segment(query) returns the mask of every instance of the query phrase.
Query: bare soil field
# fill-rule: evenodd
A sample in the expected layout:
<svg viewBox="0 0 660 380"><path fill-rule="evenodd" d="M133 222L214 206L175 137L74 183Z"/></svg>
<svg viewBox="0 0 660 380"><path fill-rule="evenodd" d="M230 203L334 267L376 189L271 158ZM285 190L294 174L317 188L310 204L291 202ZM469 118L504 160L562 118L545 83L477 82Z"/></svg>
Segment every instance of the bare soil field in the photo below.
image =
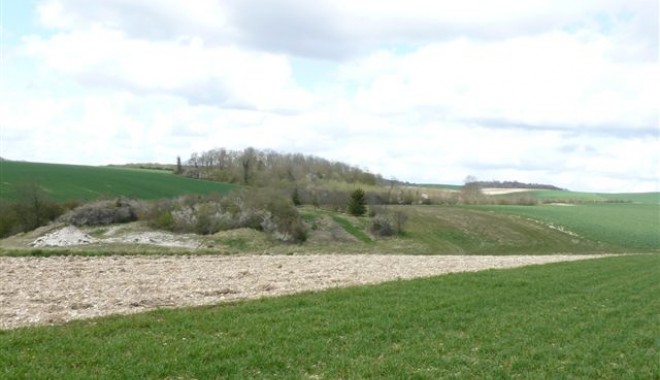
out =
<svg viewBox="0 0 660 380"><path fill-rule="evenodd" d="M432 276L455 272L464 272L597 258L601 255L494 256L332 255L267 256L162 256L158 257L128 256L95 257L63 256L41 258L29 257L0 257L0 329L10 329L24 326L62 323L72 320L116 314L129 314L164 307L182 307L215 304L223 302L319 290L336 287L376 283L401 279Z"/></svg>
<svg viewBox="0 0 660 380"><path fill-rule="evenodd" d="M488 195L500 195L517 193L524 192L528 192L536 189L518 188L483 188L481 193Z"/></svg>

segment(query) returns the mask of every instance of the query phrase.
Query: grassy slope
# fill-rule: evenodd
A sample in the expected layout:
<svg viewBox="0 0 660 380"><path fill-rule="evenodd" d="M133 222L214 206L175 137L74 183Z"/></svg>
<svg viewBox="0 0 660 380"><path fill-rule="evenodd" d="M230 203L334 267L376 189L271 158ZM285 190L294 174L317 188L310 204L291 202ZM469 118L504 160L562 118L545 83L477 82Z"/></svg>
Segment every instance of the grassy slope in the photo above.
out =
<svg viewBox="0 0 660 380"><path fill-rule="evenodd" d="M434 254L492 254L496 255L529 254L628 252L647 252L660 251L657 242L658 221L653 221L654 210L660 206L628 204L565 206L474 206L468 207L446 206L396 206L388 209L404 211L409 217L403 236L388 238L373 238L366 234L368 219L306 207L301 210L303 216L312 226L310 230L310 240L302 245L278 244L257 231L229 231L205 237L204 249L195 254L215 254L256 253L286 254L306 252L325 253ZM167 250L156 247L111 247L85 246L62 249L42 249L38 251L11 248L27 247L37 236L28 234L2 240L0 254L9 255L28 255L75 254L94 255L156 253L180 254L190 252L173 249ZM349 234L356 237L357 241L340 241L314 238L315 234L330 235L329 231L313 229L314 219L322 216L329 217ZM567 230L579 233L579 237L550 226L564 226Z"/></svg>
<svg viewBox="0 0 660 380"><path fill-rule="evenodd" d="M367 228L368 219L351 217L343 214L335 214L306 207L303 212L309 218L314 215L330 215L348 233L356 237L361 241L346 243L339 242L315 244L312 240L301 247L287 248L295 253L302 248L310 252L346 253L415 254L492 254L496 255L525 254L584 253L619 252L624 249L582 238L578 238L533 220L508 213L497 213L486 210L452 206L392 206L389 210L399 210L405 212L409 217L403 236L372 239L357 233ZM288 253L288 251L271 250L276 253Z"/></svg>
<svg viewBox="0 0 660 380"><path fill-rule="evenodd" d="M494 213L483 210L458 207L430 207L418 206L404 209L410 216L404 239L427 246L418 250L430 253L442 253L509 254L576 252L594 252L606 250L609 248L584 239L578 239L566 233L550 228L543 224L527 219L504 213Z"/></svg>
<svg viewBox="0 0 660 380"><path fill-rule="evenodd" d="M660 318L660 283L656 280L660 265L660 255L641 255L463 274L306 294L195 309L163 310L137 315L75 322L63 326L31 328L0 332L1 378L283 378L549 378L556 377L612 379L655 378L660 377Z"/></svg>
<svg viewBox="0 0 660 380"><path fill-rule="evenodd" d="M35 181L55 200L94 199L104 196L124 196L145 199L156 199L176 196L189 193L207 193L214 192L225 193L232 190L235 186L216 182L197 180L175 176L168 172L152 170L66 165L2 161L0 165L0 193L3 201L17 198L17 187L23 184Z"/></svg>
<svg viewBox="0 0 660 380"><path fill-rule="evenodd" d="M590 204L567 207L547 205L530 207L522 206L478 206L479 210L489 210L499 213L508 213L541 220L567 229L589 239L628 250L649 250L660 251L660 205L656 204Z"/></svg>

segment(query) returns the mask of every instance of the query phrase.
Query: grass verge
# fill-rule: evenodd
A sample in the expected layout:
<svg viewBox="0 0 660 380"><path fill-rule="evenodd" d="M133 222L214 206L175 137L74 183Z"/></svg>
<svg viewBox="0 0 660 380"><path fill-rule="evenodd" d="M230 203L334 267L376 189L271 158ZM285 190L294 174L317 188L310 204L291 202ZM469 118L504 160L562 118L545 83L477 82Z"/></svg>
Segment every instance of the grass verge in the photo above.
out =
<svg viewBox="0 0 660 380"><path fill-rule="evenodd" d="M660 269L660 255L637 255L522 268L445 276L364 287L357 287L194 309L161 310L144 314L74 322L63 326L28 328L0 332L1 378L394 378L545 378L556 377L613 379L656 378L660 377L660 304L657 274Z"/></svg>

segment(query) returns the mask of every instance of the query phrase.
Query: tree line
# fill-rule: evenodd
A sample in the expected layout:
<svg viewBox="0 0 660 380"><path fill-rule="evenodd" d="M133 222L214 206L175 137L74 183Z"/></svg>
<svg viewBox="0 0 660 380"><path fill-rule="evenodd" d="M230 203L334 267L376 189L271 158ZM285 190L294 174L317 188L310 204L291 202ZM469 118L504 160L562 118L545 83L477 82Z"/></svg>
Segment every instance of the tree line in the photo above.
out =
<svg viewBox="0 0 660 380"><path fill-rule="evenodd" d="M238 184L258 186L271 186L283 185L290 188L292 184L300 185L331 181L355 184L375 185L383 182L383 177L347 164L309 155L280 153L270 150L260 150L249 147L243 150L230 150L223 148L218 148L193 154L180 168L181 175L196 178L213 180Z"/></svg>
<svg viewBox="0 0 660 380"><path fill-rule="evenodd" d="M528 189L558 190L562 191L567 190L553 185L546 184L530 183L525 183L517 181L498 181L494 180L490 181L484 181L473 179L473 177L468 177L468 180L466 180L466 185L477 186L481 188L496 188L509 189L513 188Z"/></svg>

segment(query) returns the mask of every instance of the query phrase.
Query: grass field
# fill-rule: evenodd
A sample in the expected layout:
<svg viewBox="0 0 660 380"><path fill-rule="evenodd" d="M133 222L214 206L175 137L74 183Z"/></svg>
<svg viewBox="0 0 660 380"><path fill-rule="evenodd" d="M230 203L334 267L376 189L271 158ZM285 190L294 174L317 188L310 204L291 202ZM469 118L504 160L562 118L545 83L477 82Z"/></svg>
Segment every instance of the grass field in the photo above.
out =
<svg viewBox="0 0 660 380"><path fill-rule="evenodd" d="M490 212L476 207L472 208L449 206L417 206L413 207L402 207L410 216L403 239L408 240L412 251L434 254L442 253L463 254L469 253L478 254L523 254L528 253L541 254L565 252L579 253L608 251L607 247L586 239L580 239L537 222L510 214Z"/></svg>
<svg viewBox="0 0 660 380"><path fill-rule="evenodd" d="M660 251L660 204L623 204L598 204L578 205L567 207L547 205L529 207L523 206L476 206L477 210L488 210L498 213L508 213L536 219L559 226L574 232L585 238L612 246L632 250L644 251L651 250Z"/></svg>
<svg viewBox="0 0 660 380"><path fill-rule="evenodd" d="M522 268L453 275L243 302L195 309L163 310L143 314L74 322L63 326L28 328L0 332L1 377L6 379L25 378L158 378L181 379L204 378L515 378L656 379L660 376L660 283L656 280L660 266L660 255L637 255Z"/></svg>
<svg viewBox="0 0 660 380"><path fill-rule="evenodd" d="M16 199L21 185L36 182L54 200L92 200L100 197L115 196L123 196L144 199L155 199L173 197L190 193L204 194L213 192L226 193L234 189L234 185L215 182L198 180L176 176L166 171L153 170L69 165L4 161L0 163L0 200L4 201Z"/></svg>
<svg viewBox="0 0 660 380"><path fill-rule="evenodd" d="M660 204L660 193L656 192L640 193L595 193L564 191L540 190L534 190L526 193L543 202L589 203L600 202L626 202L652 204Z"/></svg>

